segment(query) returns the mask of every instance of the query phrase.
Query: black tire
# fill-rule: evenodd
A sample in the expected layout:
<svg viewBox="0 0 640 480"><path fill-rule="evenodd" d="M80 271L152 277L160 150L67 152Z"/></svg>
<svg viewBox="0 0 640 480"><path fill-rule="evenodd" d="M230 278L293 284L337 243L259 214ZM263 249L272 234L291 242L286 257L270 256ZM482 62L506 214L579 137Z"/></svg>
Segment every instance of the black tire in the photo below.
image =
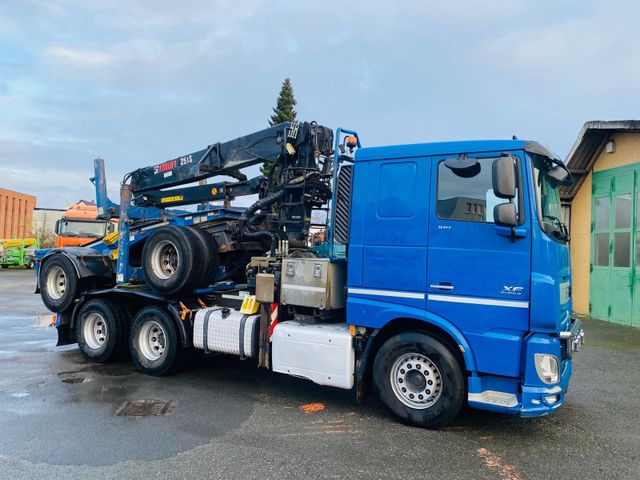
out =
<svg viewBox="0 0 640 480"><path fill-rule="evenodd" d="M151 306L142 309L133 320L129 336L129 347L131 356L137 369L143 373L154 376L161 376L171 372L179 367L182 350L174 323L169 313L159 307Z"/></svg>
<svg viewBox="0 0 640 480"><path fill-rule="evenodd" d="M33 260L31 260L27 263L26 268L30 270L34 268L35 266L35 261Z"/></svg>
<svg viewBox="0 0 640 480"><path fill-rule="evenodd" d="M185 368L196 368L200 363L204 357L205 351L201 349L191 348L183 348L181 352L180 357L181 364L178 368L180 369Z"/></svg>
<svg viewBox="0 0 640 480"><path fill-rule="evenodd" d="M464 402L465 386L465 375L456 357L447 345L440 340L427 334L410 332L397 335L387 340L377 353L373 367L374 382L382 402L403 422L424 428L437 429L450 423L458 414ZM392 371L395 372L396 381L392 381Z"/></svg>
<svg viewBox="0 0 640 480"><path fill-rule="evenodd" d="M202 266L195 269L202 273L195 283L195 288L206 287L213 283L219 267L219 260L218 245L214 238L207 231L190 226L189 230L192 234L196 242L193 247L201 253L202 257Z"/></svg>
<svg viewBox="0 0 640 480"><path fill-rule="evenodd" d="M157 229L152 233L145 243L142 253L142 266L147 284L157 292L170 295L189 290L193 288L196 269L200 268L198 262L201 257L193 248L195 241L191 240L193 236L187 229L168 226Z"/></svg>
<svg viewBox="0 0 640 480"><path fill-rule="evenodd" d="M87 302L79 311L75 326L75 333L79 348L82 354L87 360L100 363L105 363L111 360L122 357L127 350L127 321L123 312L114 302L106 300L96 299Z"/></svg>
<svg viewBox="0 0 640 480"><path fill-rule="evenodd" d="M65 256L61 254L54 254L52 257L46 260L39 273L39 281L41 298L46 308L55 313L63 313L69 310L73 305L74 301L78 295L80 283L74 266L71 261Z"/></svg>
<svg viewBox="0 0 640 480"><path fill-rule="evenodd" d="M10 266L7 265L0 265L1 268L6 269Z"/></svg>

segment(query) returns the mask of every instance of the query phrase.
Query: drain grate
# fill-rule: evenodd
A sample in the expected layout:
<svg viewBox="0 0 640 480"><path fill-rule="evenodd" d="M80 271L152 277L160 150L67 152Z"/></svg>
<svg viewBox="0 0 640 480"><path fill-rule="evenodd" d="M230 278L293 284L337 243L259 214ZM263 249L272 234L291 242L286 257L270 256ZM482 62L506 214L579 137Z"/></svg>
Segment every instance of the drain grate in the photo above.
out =
<svg viewBox="0 0 640 480"><path fill-rule="evenodd" d="M163 416L171 413L175 410L176 402L152 399L126 401L117 408L114 415L117 416L134 416L138 417L149 416Z"/></svg>
<svg viewBox="0 0 640 480"><path fill-rule="evenodd" d="M68 372L62 372L58 373L58 376L62 382L72 384L86 383L91 381L91 377L86 374L79 371L70 371Z"/></svg>

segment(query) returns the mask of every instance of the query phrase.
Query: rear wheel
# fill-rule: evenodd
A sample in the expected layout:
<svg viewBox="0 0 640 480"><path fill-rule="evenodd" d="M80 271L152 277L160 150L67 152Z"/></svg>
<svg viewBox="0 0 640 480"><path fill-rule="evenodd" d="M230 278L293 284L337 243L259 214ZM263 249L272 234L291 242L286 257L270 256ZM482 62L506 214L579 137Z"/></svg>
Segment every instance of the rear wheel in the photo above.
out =
<svg viewBox="0 0 640 480"><path fill-rule="evenodd" d="M185 229L170 226L160 228L150 235L144 246L142 254L142 264L147 284L158 293L173 294L193 288L194 270L200 267L197 261L200 257L194 250L195 241L191 240L192 234Z"/></svg>
<svg viewBox="0 0 640 480"><path fill-rule="evenodd" d="M79 290L79 280L75 268L70 260L65 256L61 254L55 254L44 263L39 275L40 292L44 305L50 310L56 313L63 313L71 308Z"/></svg>
<svg viewBox="0 0 640 480"><path fill-rule="evenodd" d="M102 363L108 362L120 354L126 352L127 324L124 314L118 306L110 301L97 299L87 302L81 309L76 320L76 337L80 350L84 357L91 361Z"/></svg>
<svg viewBox="0 0 640 480"><path fill-rule="evenodd" d="M196 282L196 287L206 287L213 283L218 270L219 262L218 245L214 238L207 231L190 226L189 231L193 234L194 244L194 249L198 249L202 256L202 261L201 265L197 270L201 271L201 275Z"/></svg>
<svg viewBox="0 0 640 480"><path fill-rule="evenodd" d="M177 332L172 319L166 311L159 307L153 306L144 308L136 315L131 328L129 339L129 346L131 355L136 368L147 375L160 376L170 372L177 366L178 357L181 352Z"/></svg>
<svg viewBox="0 0 640 480"><path fill-rule="evenodd" d="M448 424L456 417L464 401L464 374L459 362L448 346L439 339L423 333L404 333L393 337L386 341L377 353L374 364L374 381L381 399L394 414L403 421L417 426L429 428L439 428Z"/></svg>

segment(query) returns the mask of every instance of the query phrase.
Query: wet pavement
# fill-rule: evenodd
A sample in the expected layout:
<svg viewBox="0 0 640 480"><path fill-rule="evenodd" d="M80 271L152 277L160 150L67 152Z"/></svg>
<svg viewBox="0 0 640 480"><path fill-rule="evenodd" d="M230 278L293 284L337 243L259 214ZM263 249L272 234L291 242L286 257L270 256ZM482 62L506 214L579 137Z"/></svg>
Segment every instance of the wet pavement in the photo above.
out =
<svg viewBox="0 0 640 480"><path fill-rule="evenodd" d="M357 407L350 392L322 387L298 379L258 370L250 363L220 356L208 357L192 369L170 377L154 378L138 374L128 362L105 365L90 365L79 354L75 345L55 348L56 332L34 289L33 271L1 270L0 281L0 478L22 479L41 478L87 479L102 478L339 478L528 479L574 478L589 479L639 479L640 471L640 330L586 320L587 348L577 356L573 378L566 404L551 416L528 420L467 409L449 428L435 432L398 425L374 398Z"/></svg>

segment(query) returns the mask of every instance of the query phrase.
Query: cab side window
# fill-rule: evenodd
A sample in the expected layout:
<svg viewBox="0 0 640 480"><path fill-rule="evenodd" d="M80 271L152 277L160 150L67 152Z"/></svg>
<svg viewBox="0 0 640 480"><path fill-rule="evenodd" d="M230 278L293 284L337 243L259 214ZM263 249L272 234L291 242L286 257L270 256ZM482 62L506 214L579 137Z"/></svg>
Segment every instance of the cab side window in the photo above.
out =
<svg viewBox="0 0 640 480"><path fill-rule="evenodd" d="M472 175L467 177L460 176L446 166L444 161L439 162L438 167L437 192L437 217L441 219L491 223L493 222L493 210L494 206L505 201L494 196L492 185L492 163L495 158L480 158L479 163L479 170Z"/></svg>

